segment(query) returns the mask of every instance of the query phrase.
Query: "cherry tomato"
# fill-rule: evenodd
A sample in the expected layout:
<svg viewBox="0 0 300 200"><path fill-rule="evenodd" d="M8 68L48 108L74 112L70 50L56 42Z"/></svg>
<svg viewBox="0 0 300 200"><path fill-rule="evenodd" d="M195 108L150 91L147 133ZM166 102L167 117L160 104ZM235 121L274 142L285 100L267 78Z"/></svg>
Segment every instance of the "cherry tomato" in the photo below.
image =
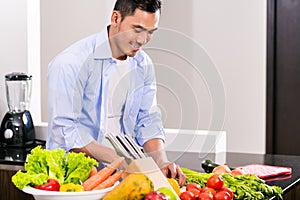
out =
<svg viewBox="0 0 300 200"><path fill-rule="evenodd" d="M191 191L185 191L180 194L180 199L183 200L195 200L196 199L194 195Z"/></svg>
<svg viewBox="0 0 300 200"><path fill-rule="evenodd" d="M224 184L224 181L221 175L220 175L215 174L211 176L207 181L207 187L214 188L212 189L218 190L222 188Z"/></svg>
<svg viewBox="0 0 300 200"><path fill-rule="evenodd" d="M49 179L46 184L40 185L39 186L35 186L36 189L51 191L59 191L60 185L58 181L54 179Z"/></svg>
<svg viewBox="0 0 300 200"><path fill-rule="evenodd" d="M217 192L214 196L214 200L232 200L232 198L231 198L229 193L225 191L221 191Z"/></svg>
<svg viewBox="0 0 300 200"><path fill-rule="evenodd" d="M186 186L186 190L188 191L193 188L199 190L201 189L200 185L199 185L195 183L190 183Z"/></svg>
<svg viewBox="0 0 300 200"><path fill-rule="evenodd" d="M233 191L229 188L225 187L222 188L218 191L220 192L221 191L225 191L229 193L231 199L235 198L234 197Z"/></svg>
<svg viewBox="0 0 300 200"><path fill-rule="evenodd" d="M215 189L207 187L203 187L205 188L201 188L200 193L211 193L213 196L216 192Z"/></svg>
<svg viewBox="0 0 300 200"><path fill-rule="evenodd" d="M200 194L200 190L199 190L195 188L191 188L188 190L186 190L192 192L194 195L196 199L198 199Z"/></svg>
<svg viewBox="0 0 300 200"><path fill-rule="evenodd" d="M204 192L205 193L200 193L199 198L199 200L214 200L214 195L213 194Z"/></svg>

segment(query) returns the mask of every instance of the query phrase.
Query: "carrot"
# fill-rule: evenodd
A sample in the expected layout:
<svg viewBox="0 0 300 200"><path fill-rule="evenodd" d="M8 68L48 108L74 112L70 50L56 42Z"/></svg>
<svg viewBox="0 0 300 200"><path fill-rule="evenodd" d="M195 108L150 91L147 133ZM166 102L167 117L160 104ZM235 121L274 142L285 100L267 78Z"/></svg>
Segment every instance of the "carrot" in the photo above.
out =
<svg viewBox="0 0 300 200"><path fill-rule="evenodd" d="M104 181L92 189L94 190L98 190L107 188L113 186L121 177L123 173L123 172L124 171L120 170L118 171L109 177Z"/></svg>
<svg viewBox="0 0 300 200"><path fill-rule="evenodd" d="M115 170L120 166L124 159L125 158L121 157L115 160L110 164L97 172L97 173L86 180L84 182L82 185L83 186L85 191L90 191L95 187L101 183L105 180L111 175L112 175Z"/></svg>
<svg viewBox="0 0 300 200"><path fill-rule="evenodd" d="M97 173L97 168L93 166L91 171L89 175L89 177L91 177Z"/></svg>

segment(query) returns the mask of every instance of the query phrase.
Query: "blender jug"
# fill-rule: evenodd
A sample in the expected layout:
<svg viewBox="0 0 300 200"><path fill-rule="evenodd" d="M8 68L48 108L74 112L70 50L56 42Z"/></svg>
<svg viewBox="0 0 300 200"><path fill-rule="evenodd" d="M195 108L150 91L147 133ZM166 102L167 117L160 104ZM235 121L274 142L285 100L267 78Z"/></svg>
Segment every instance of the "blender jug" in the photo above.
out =
<svg viewBox="0 0 300 200"><path fill-rule="evenodd" d="M32 85L31 80L32 76L25 73L19 72L16 72L5 75L6 96L9 110L5 115L2 121L0 129L0 146L24 147L28 145L33 144L35 140L35 132L33 123L31 115L29 111L30 100L31 94L31 89Z"/></svg>
<svg viewBox="0 0 300 200"><path fill-rule="evenodd" d="M31 89L32 85L31 80L32 76L24 73L12 73L5 76L6 94L9 111L17 113L22 112L29 109L29 106L31 94Z"/></svg>

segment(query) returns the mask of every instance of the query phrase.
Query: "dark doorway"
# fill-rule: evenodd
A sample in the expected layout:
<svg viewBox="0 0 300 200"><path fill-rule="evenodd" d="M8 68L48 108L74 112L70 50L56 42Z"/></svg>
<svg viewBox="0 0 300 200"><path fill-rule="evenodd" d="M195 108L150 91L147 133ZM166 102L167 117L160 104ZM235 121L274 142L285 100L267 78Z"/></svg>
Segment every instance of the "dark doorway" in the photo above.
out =
<svg viewBox="0 0 300 200"><path fill-rule="evenodd" d="M276 154L300 155L300 0L268 0L267 13L267 84L267 137L266 152Z"/></svg>

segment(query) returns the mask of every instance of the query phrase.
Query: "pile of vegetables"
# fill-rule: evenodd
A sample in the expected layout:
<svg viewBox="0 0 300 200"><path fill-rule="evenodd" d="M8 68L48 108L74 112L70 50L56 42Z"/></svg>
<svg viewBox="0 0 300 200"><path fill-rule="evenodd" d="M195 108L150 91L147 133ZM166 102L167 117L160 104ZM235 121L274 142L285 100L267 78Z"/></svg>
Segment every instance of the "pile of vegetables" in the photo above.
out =
<svg viewBox="0 0 300 200"><path fill-rule="evenodd" d="M265 183L265 181L259 178L255 175L246 174L242 175L234 176L229 173L225 173L221 175L224 180L224 187L230 188L234 195L234 199L262 199L264 200L269 199L275 196L282 199L282 194L283 192L281 187L275 186L270 186ZM205 187L209 178L215 174L211 173L200 173L186 168L182 168L183 173L187 176L186 186L190 183L194 183L198 184L202 187Z"/></svg>
<svg viewBox="0 0 300 200"><path fill-rule="evenodd" d="M46 190L57 190L57 184L61 185L68 184L71 186L72 184L79 185L88 179L91 171L98 163L95 159L88 157L83 153L77 153L71 152L66 154L65 150L59 148L52 150L48 150L44 149L40 146L33 148L28 156L28 159L24 166L26 172L19 171L12 177L12 181L17 188L21 190L26 186L35 187L39 189L43 189L42 187L46 188ZM73 188L77 189L76 187Z"/></svg>
<svg viewBox="0 0 300 200"><path fill-rule="evenodd" d="M232 200L234 199L234 195L231 189L226 187L224 187L224 181L221 175L215 174L211 176L210 176L207 181L206 187L202 187L196 183L190 183L186 185L186 190L181 193L180 198L182 200Z"/></svg>

